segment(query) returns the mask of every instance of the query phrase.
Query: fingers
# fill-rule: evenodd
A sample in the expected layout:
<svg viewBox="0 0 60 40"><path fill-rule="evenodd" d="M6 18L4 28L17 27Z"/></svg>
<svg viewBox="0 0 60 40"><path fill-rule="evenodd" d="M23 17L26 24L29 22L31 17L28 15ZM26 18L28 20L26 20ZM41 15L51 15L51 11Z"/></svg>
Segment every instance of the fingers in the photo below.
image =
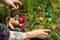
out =
<svg viewBox="0 0 60 40"><path fill-rule="evenodd" d="M23 4L19 1L15 1L20 5L21 5Z"/></svg>
<svg viewBox="0 0 60 40"><path fill-rule="evenodd" d="M11 4L12 9L17 9L15 5L12 3Z"/></svg>
<svg viewBox="0 0 60 40"><path fill-rule="evenodd" d="M16 3L14 3L14 4L16 8L13 7L12 10L20 8L18 7L20 6Z"/></svg>
<svg viewBox="0 0 60 40"><path fill-rule="evenodd" d="M19 8L19 5L17 5L17 8Z"/></svg>
<svg viewBox="0 0 60 40"><path fill-rule="evenodd" d="M47 33L51 31L52 30L47 29L43 29L45 33L46 32Z"/></svg>
<svg viewBox="0 0 60 40"><path fill-rule="evenodd" d="M48 33L46 33L36 36L38 38L45 39L48 35Z"/></svg>
<svg viewBox="0 0 60 40"><path fill-rule="evenodd" d="M48 36L43 35L39 38L44 39Z"/></svg>
<svg viewBox="0 0 60 40"><path fill-rule="evenodd" d="M52 30L46 29L38 29L34 31L37 31L38 30L46 32L47 33L51 31Z"/></svg>
<svg viewBox="0 0 60 40"><path fill-rule="evenodd" d="M46 35L47 37L48 33L44 32L43 34L42 32L42 35Z"/></svg>
<svg viewBox="0 0 60 40"><path fill-rule="evenodd" d="M37 36L37 38L45 39L47 36L43 35L41 36Z"/></svg>
<svg viewBox="0 0 60 40"><path fill-rule="evenodd" d="M40 32L37 33L40 35L36 35L42 37L43 39L47 37L48 36L48 32L50 32L50 30L49 29L38 29L38 32L40 30ZM43 37L43 35L44 35L44 36Z"/></svg>
<svg viewBox="0 0 60 40"><path fill-rule="evenodd" d="M44 33L46 32L42 33L41 35L35 37L39 38L44 39L48 36L48 33Z"/></svg>
<svg viewBox="0 0 60 40"><path fill-rule="evenodd" d="M11 4L12 8L12 10L17 9L18 9L21 4L22 6L22 3L18 1L15 1L15 2Z"/></svg>

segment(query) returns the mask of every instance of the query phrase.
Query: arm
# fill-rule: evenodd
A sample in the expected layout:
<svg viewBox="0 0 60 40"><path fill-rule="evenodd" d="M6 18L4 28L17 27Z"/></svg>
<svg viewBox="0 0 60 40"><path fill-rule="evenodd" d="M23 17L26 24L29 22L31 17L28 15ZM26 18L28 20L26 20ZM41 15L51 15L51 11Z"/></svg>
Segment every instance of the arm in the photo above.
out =
<svg viewBox="0 0 60 40"><path fill-rule="evenodd" d="M31 38L36 38L34 37L45 39L47 36L49 31L50 33L50 30L48 29L37 29L35 30L34 30L27 32L24 33L24 39Z"/></svg>
<svg viewBox="0 0 60 40"><path fill-rule="evenodd" d="M9 24L9 26L13 29L14 29L13 25L11 23L12 18L11 18L8 24Z"/></svg>
<svg viewBox="0 0 60 40"><path fill-rule="evenodd" d="M20 40L24 39L37 37L40 36L41 39L42 37L42 39L47 37L49 31L50 33L50 30L46 29L36 29L38 30L34 30L29 32L22 33L22 32L10 31L10 40L15 39ZM46 32L47 32L47 33L46 34Z"/></svg>

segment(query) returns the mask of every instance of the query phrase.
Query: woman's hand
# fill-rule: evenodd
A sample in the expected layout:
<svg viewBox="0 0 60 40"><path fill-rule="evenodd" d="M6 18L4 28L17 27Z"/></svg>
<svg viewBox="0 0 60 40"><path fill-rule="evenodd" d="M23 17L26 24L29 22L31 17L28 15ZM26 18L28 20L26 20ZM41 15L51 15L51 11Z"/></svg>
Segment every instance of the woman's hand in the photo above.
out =
<svg viewBox="0 0 60 40"><path fill-rule="evenodd" d="M35 38L33 37L42 38L43 39L47 37L49 31L50 33L50 30L48 29L38 29L36 30L35 30L28 32L25 33L25 38Z"/></svg>
<svg viewBox="0 0 60 40"><path fill-rule="evenodd" d="M0 0L0 2L13 8L11 9L13 10L19 8L20 4L21 6L22 4L20 1L16 0Z"/></svg>

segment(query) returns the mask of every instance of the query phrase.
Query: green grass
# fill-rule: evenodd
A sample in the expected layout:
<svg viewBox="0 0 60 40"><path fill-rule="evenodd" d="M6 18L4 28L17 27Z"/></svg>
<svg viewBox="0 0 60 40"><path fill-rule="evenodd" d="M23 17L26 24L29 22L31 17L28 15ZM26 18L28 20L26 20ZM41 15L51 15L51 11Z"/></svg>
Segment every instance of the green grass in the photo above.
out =
<svg viewBox="0 0 60 40"><path fill-rule="evenodd" d="M16 10L21 13L26 13L27 19L29 21L27 21L29 25L28 27L24 29L24 31L28 31L36 29L45 28L52 30L51 31L48 36L47 39L48 40L60 40L60 23L59 23L60 21L60 17L58 17L60 14L60 0L19 0L23 3L22 7L21 5L19 9ZM39 20L39 15L40 17L39 13L42 8L42 4L44 4L45 2L48 6L48 9L51 15L52 21L51 23L46 22L46 18L44 16L44 19L45 21L41 23ZM5 20L6 16L10 15L11 11L11 10L12 9L7 6L5 6L1 4L0 7L0 20L1 18L0 22L4 24L6 23ZM51 28L50 24L53 23L54 21L56 25L57 25L55 30L51 29ZM43 8L43 10L44 10L44 9Z"/></svg>

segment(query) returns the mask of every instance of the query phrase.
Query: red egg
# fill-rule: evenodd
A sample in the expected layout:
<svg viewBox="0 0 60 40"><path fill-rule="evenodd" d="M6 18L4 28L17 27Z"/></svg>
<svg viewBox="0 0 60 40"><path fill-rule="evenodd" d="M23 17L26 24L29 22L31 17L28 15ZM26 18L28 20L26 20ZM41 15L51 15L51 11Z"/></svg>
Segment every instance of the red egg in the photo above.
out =
<svg viewBox="0 0 60 40"><path fill-rule="evenodd" d="M24 18L23 17L19 17L19 22L22 23L24 22Z"/></svg>

